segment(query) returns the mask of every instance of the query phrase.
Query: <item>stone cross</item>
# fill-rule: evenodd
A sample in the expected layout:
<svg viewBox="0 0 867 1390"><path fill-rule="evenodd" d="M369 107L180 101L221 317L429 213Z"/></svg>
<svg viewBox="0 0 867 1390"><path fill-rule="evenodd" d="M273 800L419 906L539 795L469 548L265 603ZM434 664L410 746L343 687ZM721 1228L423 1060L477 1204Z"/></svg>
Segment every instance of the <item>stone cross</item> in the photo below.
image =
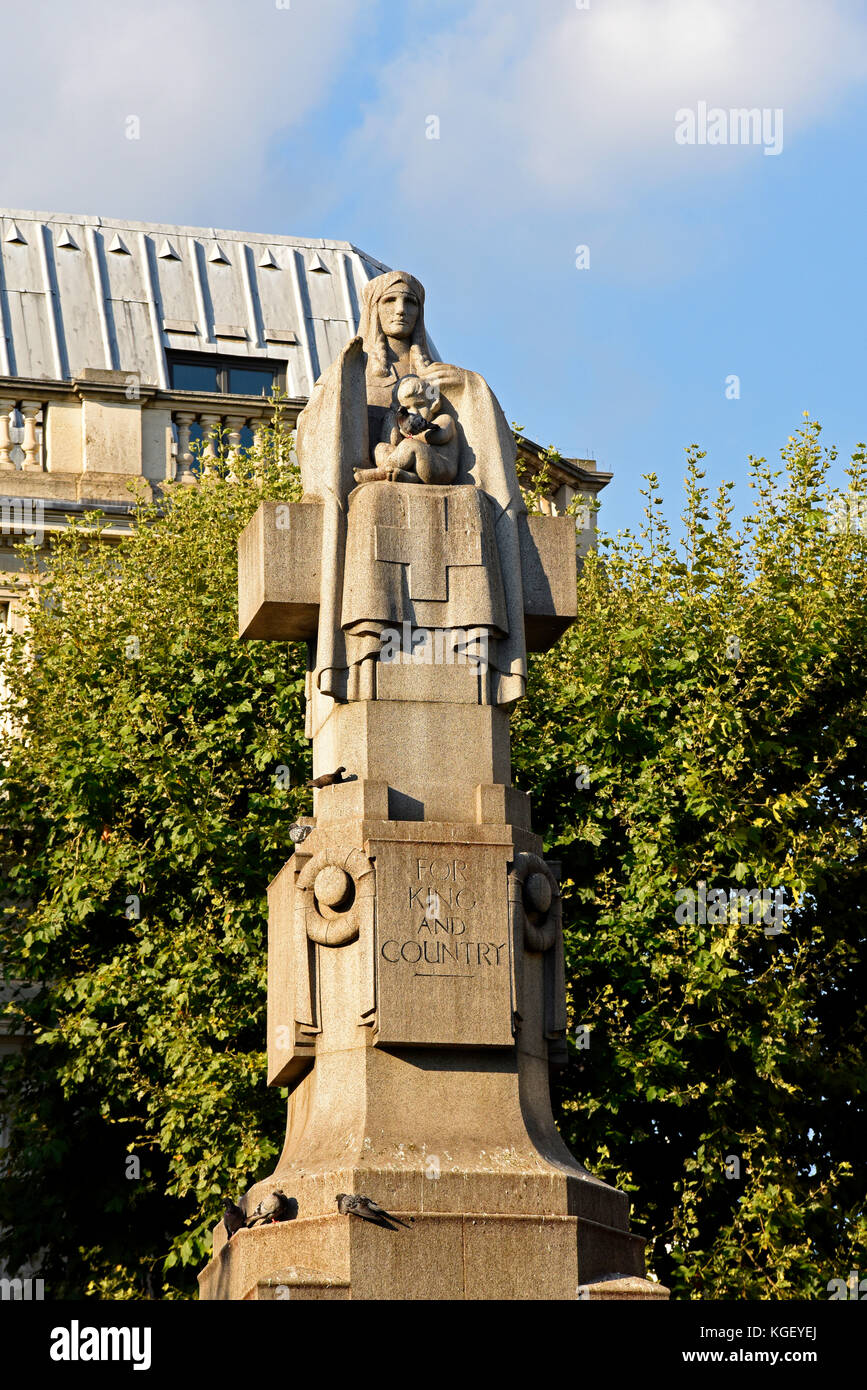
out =
<svg viewBox="0 0 867 1390"><path fill-rule="evenodd" d="M376 525L374 542L376 561L408 565L408 594L413 599L446 600L448 591L448 570L450 566L476 566L482 563L480 532L448 528L446 516L446 499L438 496L429 496L420 487L410 501L409 526Z"/></svg>

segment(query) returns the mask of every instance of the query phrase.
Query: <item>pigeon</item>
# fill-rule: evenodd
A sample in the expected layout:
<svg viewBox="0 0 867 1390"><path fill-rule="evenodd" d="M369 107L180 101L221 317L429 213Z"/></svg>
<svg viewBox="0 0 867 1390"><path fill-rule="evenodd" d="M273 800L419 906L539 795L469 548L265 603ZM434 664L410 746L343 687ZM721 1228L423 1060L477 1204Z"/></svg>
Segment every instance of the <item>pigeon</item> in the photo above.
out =
<svg viewBox="0 0 867 1390"><path fill-rule="evenodd" d="M226 1195L225 1202L224 1224L229 1240L240 1229L246 1226L246 1218L242 1209Z"/></svg>
<svg viewBox="0 0 867 1390"><path fill-rule="evenodd" d="M280 1189L269 1194L260 1201L247 1221L247 1227L252 1228L262 1225L288 1220L291 1212L292 1202Z"/></svg>
<svg viewBox="0 0 867 1390"><path fill-rule="evenodd" d="M396 1223L409 1229L410 1223L402 1220L392 1215L370 1199L359 1195L342 1193L335 1195L340 1215L352 1215L379 1225L387 1226L390 1230L395 1228L389 1223Z"/></svg>
<svg viewBox="0 0 867 1390"><path fill-rule="evenodd" d="M307 787L312 787L318 789L334 784L341 784L343 781L354 780L354 778L344 778L345 767L341 766L335 772L323 774L307 783Z"/></svg>
<svg viewBox="0 0 867 1390"><path fill-rule="evenodd" d="M410 411L407 407L401 406L397 411L398 424L401 432L405 437L412 437L422 434L432 427L430 422L416 412Z"/></svg>

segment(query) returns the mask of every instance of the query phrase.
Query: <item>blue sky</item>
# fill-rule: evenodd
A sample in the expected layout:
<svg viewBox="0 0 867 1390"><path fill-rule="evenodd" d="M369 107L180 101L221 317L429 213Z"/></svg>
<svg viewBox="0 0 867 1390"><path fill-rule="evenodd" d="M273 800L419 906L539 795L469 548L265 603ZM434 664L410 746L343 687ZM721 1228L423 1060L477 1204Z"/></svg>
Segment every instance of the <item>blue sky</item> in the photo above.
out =
<svg viewBox="0 0 867 1390"><path fill-rule="evenodd" d="M594 0L582 10L571 0L364 0L186 0L182 3L82 0L74 7L53 1L10 19L7 37L18 52L41 58L10 65L0 130L3 205L344 239L424 280L431 330L444 357L485 374L507 411L533 437L572 455L592 454L616 476L603 496L602 524L609 529L637 524L641 472L658 472L671 516L679 511L684 447L695 441L708 451L708 480L743 479L749 452L773 458L808 409L845 456L866 435L864 246L867 131L867 10L854 0ZM760 144L678 145L674 113L699 104L782 110L783 150L766 156ZM141 139L124 137L129 114L140 117ZM726 399L726 377L740 377L740 399ZM589 269L575 266L578 245L589 246Z"/></svg>

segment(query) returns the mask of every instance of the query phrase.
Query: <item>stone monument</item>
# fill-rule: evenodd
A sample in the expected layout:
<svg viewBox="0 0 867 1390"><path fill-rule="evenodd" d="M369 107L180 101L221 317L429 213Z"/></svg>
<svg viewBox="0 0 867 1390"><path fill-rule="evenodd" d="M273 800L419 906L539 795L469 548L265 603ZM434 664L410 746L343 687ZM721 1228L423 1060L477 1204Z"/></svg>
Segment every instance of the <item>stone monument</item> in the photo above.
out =
<svg viewBox="0 0 867 1390"><path fill-rule="evenodd" d="M214 1256L200 1277L201 1297L211 1299L545 1299L661 1297L666 1291L644 1279L643 1241L628 1230L628 1197L590 1174L572 1157L555 1128L549 1097L549 1066L566 1059L566 1012L560 894L557 873L530 827L529 797L510 786L509 711L525 692L527 651L547 651L576 616L576 539L573 519L526 515L517 483L513 437L498 403L481 376L433 360L424 328L424 289L413 276L393 271L367 285L359 333L323 375L299 420L297 446L305 495L299 504L263 503L238 543L241 638L307 641L306 717L316 776L343 768L345 778L316 790L309 832L269 887L268 1082L290 1090L286 1143L274 1174L246 1194L246 1213L276 1189L293 1199L294 1219L214 1235ZM336 1194L362 1194L407 1224L387 1227L340 1213Z"/></svg>

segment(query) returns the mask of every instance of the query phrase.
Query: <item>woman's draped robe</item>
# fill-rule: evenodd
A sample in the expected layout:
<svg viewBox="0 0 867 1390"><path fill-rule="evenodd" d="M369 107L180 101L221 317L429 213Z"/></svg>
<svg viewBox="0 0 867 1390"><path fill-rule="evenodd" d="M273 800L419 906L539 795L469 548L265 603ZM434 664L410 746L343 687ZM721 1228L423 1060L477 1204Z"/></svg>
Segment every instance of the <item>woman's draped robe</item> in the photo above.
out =
<svg viewBox="0 0 867 1390"><path fill-rule="evenodd" d="M339 701L370 697L369 682L360 681L358 666L379 649L381 626L404 618L414 626L425 626L404 594L402 610L392 591L383 613L360 613L358 596L365 588L359 565L376 565L372 541L366 558L353 536L353 554L347 556L347 523L350 495L356 488L354 469L370 467L371 448L366 375L368 360L361 338L351 340L320 380L298 421L297 444L305 500L323 503L321 585L317 643L312 667L316 690ZM525 510L517 480L515 443L504 414L486 382L475 373L463 371L461 386L450 390L443 404L457 419L460 446L459 467L453 488L473 486L486 496L477 500L489 519L480 518L483 531L495 538L496 556L483 556L485 593L479 603L477 622L460 622L460 628L489 628L490 699L493 704L508 705L521 698L527 686L518 520ZM384 496L395 484L383 482L362 485L365 493L382 495L383 522L393 513L393 500ZM456 602L452 613L471 618L472 603ZM460 590L462 569L449 570L449 588ZM379 509L378 497L364 497L364 507L375 517ZM400 494L428 491L422 483L400 485ZM372 597L384 587L375 581L369 585ZM473 575L474 587L482 576Z"/></svg>

